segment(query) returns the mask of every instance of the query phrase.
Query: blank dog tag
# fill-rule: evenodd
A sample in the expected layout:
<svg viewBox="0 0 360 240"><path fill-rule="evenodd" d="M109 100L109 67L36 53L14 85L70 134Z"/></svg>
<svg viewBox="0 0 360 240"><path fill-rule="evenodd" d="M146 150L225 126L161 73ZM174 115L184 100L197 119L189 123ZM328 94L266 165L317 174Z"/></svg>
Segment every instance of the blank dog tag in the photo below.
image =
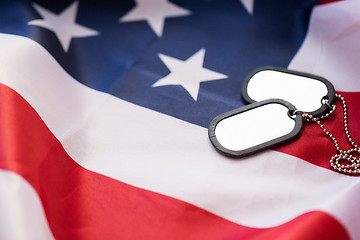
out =
<svg viewBox="0 0 360 240"><path fill-rule="evenodd" d="M213 119L209 126L208 131L209 137L211 142L216 149L223 154L230 157L243 157L263 150L289 141L297 137L301 132L303 122L300 113L290 117L289 110L291 114L296 109L293 105L283 100L277 99L264 100L266 101L257 102L229 112L220 115Z"/></svg>
<svg viewBox="0 0 360 240"><path fill-rule="evenodd" d="M242 88L242 96L246 103L251 103L257 101L261 101L266 99L277 98L285 100L291 103L298 109L316 117L323 115L330 110L329 106L322 100L327 99L329 104L332 104L335 98L335 91L333 85L327 80L321 77L304 73L273 67L266 67L264 68L259 68L248 75L244 81Z"/></svg>

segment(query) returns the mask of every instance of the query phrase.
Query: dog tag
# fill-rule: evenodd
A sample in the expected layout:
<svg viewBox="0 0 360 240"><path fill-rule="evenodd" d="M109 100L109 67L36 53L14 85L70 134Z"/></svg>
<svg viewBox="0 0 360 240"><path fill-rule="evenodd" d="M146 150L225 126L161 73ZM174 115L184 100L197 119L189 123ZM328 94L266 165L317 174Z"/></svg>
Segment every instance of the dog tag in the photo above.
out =
<svg viewBox="0 0 360 240"><path fill-rule="evenodd" d="M244 81L242 88L242 96L246 103L251 103L267 99L276 98L285 100L293 104L297 109L314 116L315 118L325 114L330 110L329 106L333 104L335 97L335 90L333 85L327 80L321 77L305 73L272 67L265 67L263 68L259 68L248 75Z"/></svg>
<svg viewBox="0 0 360 240"><path fill-rule="evenodd" d="M214 147L221 153L230 157L243 157L278 145L289 141L299 136L301 132L303 123L301 114L296 114L292 116L288 113L292 113L296 110L294 106L288 102L280 99L270 99L260 102L256 102L220 115L213 119L209 126L208 131L210 140Z"/></svg>

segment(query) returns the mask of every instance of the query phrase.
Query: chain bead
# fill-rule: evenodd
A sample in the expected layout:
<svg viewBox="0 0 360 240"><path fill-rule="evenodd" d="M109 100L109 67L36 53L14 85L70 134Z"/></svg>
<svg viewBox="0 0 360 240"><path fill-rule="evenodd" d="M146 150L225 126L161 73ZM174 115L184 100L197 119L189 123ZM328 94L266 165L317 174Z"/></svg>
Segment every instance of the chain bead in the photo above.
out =
<svg viewBox="0 0 360 240"><path fill-rule="evenodd" d="M330 160L330 165L334 170L348 174L355 175L360 174L360 159L355 158L351 153L355 153L360 154L360 147L353 141L351 137L348 129L347 106L344 97L339 94L334 95L341 100L343 108L344 116L344 128L346 136L349 142L353 147L353 148L345 151L340 149L339 145L335 137L328 131L327 131L323 125L320 121L321 120L326 118L335 112L336 108L336 104L333 104L331 110L326 114L322 116L315 118L311 115L305 112L302 116L305 121L310 122L316 122L320 126L323 131L333 142L335 147L339 154L334 155ZM340 164L340 162L345 162L348 164Z"/></svg>

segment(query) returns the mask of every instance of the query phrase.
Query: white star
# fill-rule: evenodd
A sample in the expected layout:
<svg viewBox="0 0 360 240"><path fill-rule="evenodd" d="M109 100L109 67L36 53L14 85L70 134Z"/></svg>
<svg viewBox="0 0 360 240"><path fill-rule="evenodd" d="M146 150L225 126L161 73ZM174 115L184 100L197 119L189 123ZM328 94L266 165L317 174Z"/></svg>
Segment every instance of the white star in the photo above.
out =
<svg viewBox="0 0 360 240"><path fill-rule="evenodd" d="M159 37L163 36L162 35L165 19L165 18L170 17L176 17L188 15L192 13L188 10L180 7L166 0L135 0L137 6L124 16L118 20L121 22L128 22L146 20L152 29L157 35Z"/></svg>
<svg viewBox="0 0 360 240"><path fill-rule="evenodd" d="M254 4L255 0L240 0L243 5L248 12L248 13L252 15L253 14Z"/></svg>
<svg viewBox="0 0 360 240"><path fill-rule="evenodd" d="M201 49L188 59L184 61L171 57L162 54L158 54L160 58L170 71L170 74L159 80L152 85L154 87L169 85L180 85L185 88L196 102L198 95L201 82L217 80L226 78L229 76L204 68L203 69L203 65L205 53L205 49Z"/></svg>
<svg viewBox="0 0 360 240"><path fill-rule="evenodd" d="M59 40L65 52L67 52L72 38L77 38L93 36L99 34L99 32L75 23L76 16L78 7L78 2L76 1L73 3L59 14L58 15L34 3L33 2L33 6L43 19L38 19L28 22L29 25L33 25L45 28L51 31L53 31Z"/></svg>

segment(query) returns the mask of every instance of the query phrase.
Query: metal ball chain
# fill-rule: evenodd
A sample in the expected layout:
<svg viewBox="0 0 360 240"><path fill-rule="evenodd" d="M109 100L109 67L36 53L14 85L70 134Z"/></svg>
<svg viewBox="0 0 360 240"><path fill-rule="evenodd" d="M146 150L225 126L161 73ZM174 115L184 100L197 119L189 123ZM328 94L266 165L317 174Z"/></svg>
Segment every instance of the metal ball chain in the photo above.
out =
<svg viewBox="0 0 360 240"><path fill-rule="evenodd" d="M333 142L338 153L331 158L330 162L330 166L335 170L342 173L354 175L360 175L360 160L350 154L355 153L360 154L360 149L358 145L353 141L350 135L348 128L347 112L347 108L345 100L340 94L334 95L342 101L344 116L344 128L346 136L349 142L353 148L345 151L340 149L338 142L334 136L327 130L325 128L323 124L319 121L326 118L332 114L336 110L336 106L334 103L331 107L326 100L325 103L332 109L325 115L315 118L311 115L304 113L302 115L303 119L308 122L315 122L321 127L323 131ZM345 161L348 164L340 164Z"/></svg>

